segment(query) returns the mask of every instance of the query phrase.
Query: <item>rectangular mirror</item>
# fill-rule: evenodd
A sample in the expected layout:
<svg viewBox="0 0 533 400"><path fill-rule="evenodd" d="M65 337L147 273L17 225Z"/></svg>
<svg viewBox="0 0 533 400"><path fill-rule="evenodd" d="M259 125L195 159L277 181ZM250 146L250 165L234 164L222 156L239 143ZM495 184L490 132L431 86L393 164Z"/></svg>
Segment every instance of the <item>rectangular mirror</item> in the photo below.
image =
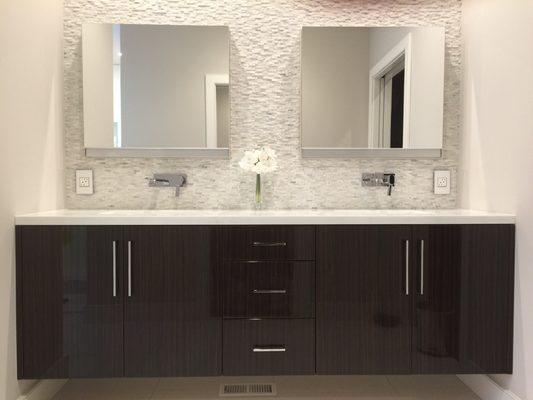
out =
<svg viewBox="0 0 533 400"><path fill-rule="evenodd" d="M302 32L302 107L301 130L303 155L313 157L440 157L442 148L444 69L444 28L438 27L303 27Z"/></svg>
<svg viewBox="0 0 533 400"><path fill-rule="evenodd" d="M87 156L196 157L229 157L230 104L229 99L229 29L223 26L180 26L158 25L102 24L84 24L82 30L83 74L84 143Z"/></svg>

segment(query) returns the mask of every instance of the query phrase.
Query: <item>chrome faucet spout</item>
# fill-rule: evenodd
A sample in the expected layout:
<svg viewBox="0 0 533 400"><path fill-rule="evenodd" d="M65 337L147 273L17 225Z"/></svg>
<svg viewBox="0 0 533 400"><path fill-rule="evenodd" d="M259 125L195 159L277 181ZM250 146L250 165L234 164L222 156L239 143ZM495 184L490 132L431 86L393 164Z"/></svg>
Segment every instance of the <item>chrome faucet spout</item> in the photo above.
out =
<svg viewBox="0 0 533 400"><path fill-rule="evenodd" d="M187 175L180 173L175 174L167 173L155 173L152 178L147 177L149 187L176 187L175 196L179 197L180 187L186 185L187 179Z"/></svg>
<svg viewBox="0 0 533 400"><path fill-rule="evenodd" d="M387 186L387 195L391 197L392 189L395 185L395 173L362 173L362 186L368 187L379 186Z"/></svg>

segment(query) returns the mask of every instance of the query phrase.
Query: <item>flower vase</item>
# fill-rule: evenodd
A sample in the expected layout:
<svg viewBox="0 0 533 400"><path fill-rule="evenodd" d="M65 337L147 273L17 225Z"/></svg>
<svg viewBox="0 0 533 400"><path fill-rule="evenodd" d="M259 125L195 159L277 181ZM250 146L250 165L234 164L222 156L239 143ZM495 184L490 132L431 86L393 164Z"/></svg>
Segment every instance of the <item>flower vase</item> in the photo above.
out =
<svg viewBox="0 0 533 400"><path fill-rule="evenodd" d="M262 207L262 202L261 183L261 176L260 174L256 174L256 181L255 200L255 209L259 211Z"/></svg>

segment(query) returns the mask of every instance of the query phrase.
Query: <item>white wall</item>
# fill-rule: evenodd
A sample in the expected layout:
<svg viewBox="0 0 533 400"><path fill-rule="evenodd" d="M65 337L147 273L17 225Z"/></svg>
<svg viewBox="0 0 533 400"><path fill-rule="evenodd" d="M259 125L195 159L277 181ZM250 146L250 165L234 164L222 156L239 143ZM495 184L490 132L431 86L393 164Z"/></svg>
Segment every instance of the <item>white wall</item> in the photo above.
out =
<svg viewBox="0 0 533 400"><path fill-rule="evenodd" d="M368 147L368 93L369 89L368 68L369 63L368 58L369 51L368 28L346 28L340 29L334 28L303 28L302 33L302 133L303 147L353 147L364 148Z"/></svg>
<svg viewBox="0 0 533 400"><path fill-rule="evenodd" d="M515 309L514 373L510 376L498 376L492 377L502 386L509 389L523 399L533 399L533 183L533 0L464 0L463 7L464 61L462 162L460 190L462 207L517 213L517 225Z"/></svg>
<svg viewBox="0 0 533 400"><path fill-rule="evenodd" d="M1 0L0 5L0 176L0 400L14 400L34 382L16 382L15 284L14 267L14 214L61 207L63 203L62 151L62 0Z"/></svg>

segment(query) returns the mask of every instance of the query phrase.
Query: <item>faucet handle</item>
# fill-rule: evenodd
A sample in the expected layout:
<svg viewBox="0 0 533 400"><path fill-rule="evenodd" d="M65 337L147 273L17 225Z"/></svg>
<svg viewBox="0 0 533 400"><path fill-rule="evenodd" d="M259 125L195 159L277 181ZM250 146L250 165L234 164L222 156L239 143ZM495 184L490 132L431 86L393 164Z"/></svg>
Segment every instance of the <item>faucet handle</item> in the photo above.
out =
<svg viewBox="0 0 533 400"><path fill-rule="evenodd" d="M393 187L395 186L395 174L393 173L384 173L383 176L383 183L388 186L388 193L387 191L388 196L391 196L392 188Z"/></svg>

